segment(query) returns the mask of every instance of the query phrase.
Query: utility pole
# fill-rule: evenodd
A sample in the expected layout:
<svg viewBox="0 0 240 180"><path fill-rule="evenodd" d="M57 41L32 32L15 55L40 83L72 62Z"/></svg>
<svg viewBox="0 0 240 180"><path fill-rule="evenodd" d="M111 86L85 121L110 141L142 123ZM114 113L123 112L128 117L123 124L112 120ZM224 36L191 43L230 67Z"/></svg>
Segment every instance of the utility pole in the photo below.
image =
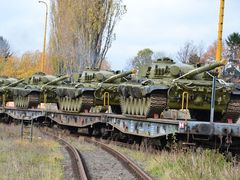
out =
<svg viewBox="0 0 240 180"><path fill-rule="evenodd" d="M46 2L44 1L39 1L39 3L41 3L45 4L46 8L45 22L44 29L44 33L43 48L41 62L41 71L44 72L44 70L46 59L46 40L47 28L48 10L48 6Z"/></svg>
<svg viewBox="0 0 240 180"><path fill-rule="evenodd" d="M225 0L220 0L220 7L219 16L218 31L217 47L216 54L216 61L219 62L222 60L222 40L223 24L224 10L224 6ZM220 66L218 69L218 76L220 76L221 68Z"/></svg>

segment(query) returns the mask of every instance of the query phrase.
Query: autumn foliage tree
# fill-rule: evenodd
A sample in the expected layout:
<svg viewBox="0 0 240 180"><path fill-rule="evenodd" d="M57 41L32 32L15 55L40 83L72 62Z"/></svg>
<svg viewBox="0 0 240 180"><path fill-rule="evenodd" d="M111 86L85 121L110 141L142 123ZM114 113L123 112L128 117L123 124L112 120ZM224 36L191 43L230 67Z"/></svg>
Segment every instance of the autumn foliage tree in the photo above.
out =
<svg viewBox="0 0 240 180"><path fill-rule="evenodd" d="M217 42L217 41L214 42L210 45L209 45L207 49L203 54L201 58L201 62L204 63L212 61L215 61L216 59ZM227 58L227 54L228 54L227 50L226 45L227 44L223 43L222 50L222 58L226 60Z"/></svg>
<svg viewBox="0 0 240 180"><path fill-rule="evenodd" d="M4 59L0 59L0 68L1 66L0 76L7 76L12 77L23 78L28 77L37 72L39 72L41 63L40 58L41 60L41 53L37 51L33 53L29 52L24 53L21 57L13 56L9 57L7 61Z"/></svg>
<svg viewBox="0 0 240 180"><path fill-rule="evenodd" d="M51 3L51 31L49 48L50 58L53 64L54 71L61 74L66 73L79 72L87 67L99 68L106 56L106 54L115 36L113 31L116 24L120 19L126 10L121 0L53 0Z"/></svg>

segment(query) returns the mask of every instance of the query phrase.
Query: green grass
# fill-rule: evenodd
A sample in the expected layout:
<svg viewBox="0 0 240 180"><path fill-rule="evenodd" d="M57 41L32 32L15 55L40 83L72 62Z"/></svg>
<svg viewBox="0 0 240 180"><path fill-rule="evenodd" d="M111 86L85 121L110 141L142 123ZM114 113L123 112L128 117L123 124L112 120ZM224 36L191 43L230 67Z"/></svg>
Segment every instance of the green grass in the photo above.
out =
<svg viewBox="0 0 240 180"><path fill-rule="evenodd" d="M172 152L162 151L157 154L152 154L128 149L114 146L117 149L121 151L121 152L137 162L146 172L156 179L161 179L192 180L204 179L205 180L218 179L216 180L235 179L240 179L240 166L235 163L226 161L223 155L213 150L204 150L197 153L190 150L186 151Z"/></svg>
<svg viewBox="0 0 240 180"><path fill-rule="evenodd" d="M20 133L20 126L7 126L0 123L0 179L16 179L20 180L41 179L54 179L64 179L64 172L62 164L63 156L60 149L60 145L56 142L52 140L44 139L39 137L40 134L35 130L36 137L34 137L32 144L27 140L21 140L19 135Z"/></svg>

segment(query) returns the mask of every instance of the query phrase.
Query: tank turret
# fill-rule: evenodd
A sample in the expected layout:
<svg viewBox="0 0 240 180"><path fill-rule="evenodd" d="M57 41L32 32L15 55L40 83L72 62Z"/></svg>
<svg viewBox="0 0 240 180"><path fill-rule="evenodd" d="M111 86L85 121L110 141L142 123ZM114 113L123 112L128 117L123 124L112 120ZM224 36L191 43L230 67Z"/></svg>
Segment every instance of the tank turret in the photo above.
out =
<svg viewBox="0 0 240 180"><path fill-rule="evenodd" d="M113 75L114 75L114 72L113 71L109 71L94 69L87 69L85 70L84 70L80 77L78 82L82 83L95 82L101 82Z"/></svg>

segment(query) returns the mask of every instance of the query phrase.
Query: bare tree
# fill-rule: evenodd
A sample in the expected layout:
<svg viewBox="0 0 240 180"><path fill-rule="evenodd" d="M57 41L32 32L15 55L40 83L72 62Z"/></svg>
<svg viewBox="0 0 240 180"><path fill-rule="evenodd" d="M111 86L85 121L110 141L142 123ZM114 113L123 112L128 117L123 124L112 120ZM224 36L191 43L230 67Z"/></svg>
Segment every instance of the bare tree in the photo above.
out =
<svg viewBox="0 0 240 180"><path fill-rule="evenodd" d="M6 59L12 55L11 51L10 50L10 46L7 40L2 37L1 35L0 38L0 58L5 58Z"/></svg>
<svg viewBox="0 0 240 180"><path fill-rule="evenodd" d="M180 62L185 63L189 63L190 56L193 54L197 54L197 49L193 43L192 41L187 41L189 42L185 42L184 46L177 52L177 58Z"/></svg>
<svg viewBox="0 0 240 180"><path fill-rule="evenodd" d="M113 31L116 24L120 19L122 15L126 12L126 7L122 4L122 0L53 0L51 6L52 11L51 16L52 28L50 40L50 55L56 65L55 69L60 72L63 69L68 72L80 72L84 67L88 66L93 68L97 68L101 67L102 62L105 58L108 50L111 46L112 40L116 37Z"/></svg>
<svg viewBox="0 0 240 180"><path fill-rule="evenodd" d="M176 57L180 62L185 63L193 64L200 63L202 57L204 53L204 51L203 44L201 43L198 45L196 45L192 42L194 41L186 41L184 45L177 53L177 57Z"/></svg>

